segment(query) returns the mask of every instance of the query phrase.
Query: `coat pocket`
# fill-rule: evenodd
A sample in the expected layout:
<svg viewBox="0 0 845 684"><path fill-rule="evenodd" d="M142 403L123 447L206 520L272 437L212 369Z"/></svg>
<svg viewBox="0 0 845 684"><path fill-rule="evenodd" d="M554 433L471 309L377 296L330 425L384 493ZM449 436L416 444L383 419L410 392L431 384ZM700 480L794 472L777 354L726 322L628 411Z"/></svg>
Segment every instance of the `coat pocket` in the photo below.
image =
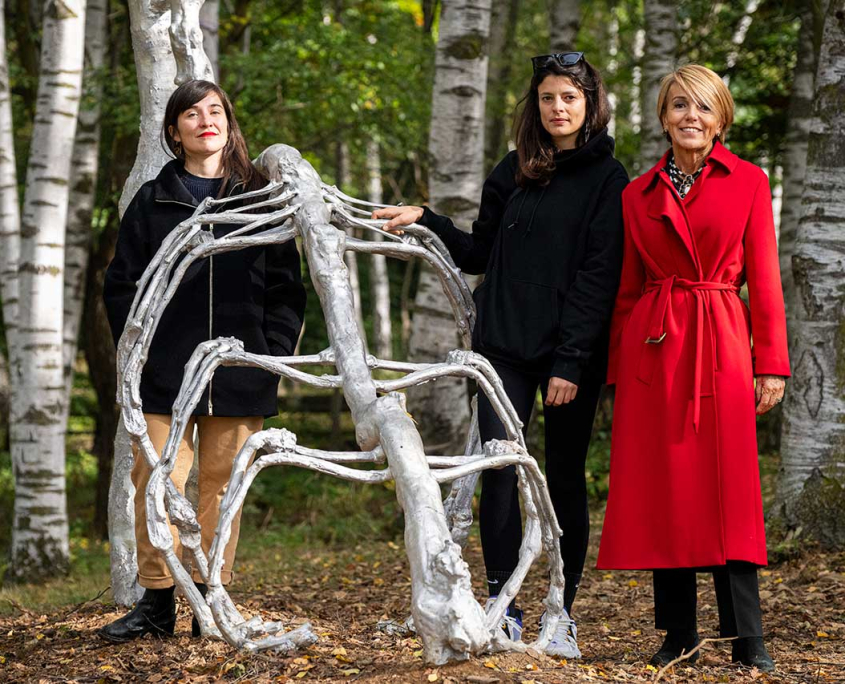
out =
<svg viewBox="0 0 845 684"><path fill-rule="evenodd" d="M653 344L643 343L640 351L637 372L637 379L649 386L653 379L655 364L656 366L657 356L660 353L659 344Z"/></svg>

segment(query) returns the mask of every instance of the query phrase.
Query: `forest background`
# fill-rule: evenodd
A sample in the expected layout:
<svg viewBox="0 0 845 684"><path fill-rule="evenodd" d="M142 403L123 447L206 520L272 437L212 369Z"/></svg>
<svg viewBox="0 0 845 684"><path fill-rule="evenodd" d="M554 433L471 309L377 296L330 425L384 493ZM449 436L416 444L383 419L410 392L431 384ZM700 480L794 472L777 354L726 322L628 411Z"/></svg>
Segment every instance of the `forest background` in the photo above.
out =
<svg viewBox="0 0 845 684"><path fill-rule="evenodd" d="M385 203L423 203L431 200L431 127L439 96L433 89L441 6L437 0L225 0L205 3L203 23L219 82L231 96L252 155L279 141L297 147L327 182L356 197L381 197ZM806 149L812 94L800 89L800 79L814 76L826 7L809 0L723 2L631 0L493 0L488 55L483 173L487 174L508 149L513 113L531 77L530 57L554 49L578 48L602 71L613 101L616 154L634 178L652 165L655 119L649 91L660 65L694 62L708 65L727 80L737 104L737 119L728 139L730 150L767 170L773 188L776 223L796 228L801 209L801 188L789 190L796 135ZM108 584L107 499L116 415L113 406L114 353L100 303L102 276L112 254L119 224L118 202L135 160L140 107L127 1L99 3L105 16L104 60L86 73L82 109L98 109L99 146L91 218L82 243L88 257L77 350L70 374L72 385L66 447L66 471L70 535L69 578L1 590L12 599L0 611L13 613L21 603L37 611L90 598ZM391 487L350 485L305 471L266 472L254 485L245 505L245 527L261 534L245 534L246 556L260 557L265 547L283 550L349 548L365 543L402 541L402 516ZM4 6L7 63L19 197L23 198L35 119L44 6L35 0L7 0ZM356 448L351 420L339 393L314 393L282 383L278 415L267 424L295 429L302 444L323 448ZM0 337L0 586L10 578L11 525L15 496L8 428L9 377L6 338ZM391 327L389 354L407 359L412 343L420 271L413 262L387 261ZM603 398L587 465L590 494L598 516L606 495L612 402ZM761 467L769 510L776 500L783 413L780 406L759 421ZM361 320L372 346L378 346L374 261L359 257L357 265ZM325 323L303 263L310 304L299 349L305 355L327 348ZM776 558L801 555L796 527L773 515L771 545ZM542 455L542 416L530 427L530 452ZM791 258L785 255L785 288L792 288ZM781 244L792 250L792 234L782 236ZM842 540L841 526L824 541Z"/></svg>

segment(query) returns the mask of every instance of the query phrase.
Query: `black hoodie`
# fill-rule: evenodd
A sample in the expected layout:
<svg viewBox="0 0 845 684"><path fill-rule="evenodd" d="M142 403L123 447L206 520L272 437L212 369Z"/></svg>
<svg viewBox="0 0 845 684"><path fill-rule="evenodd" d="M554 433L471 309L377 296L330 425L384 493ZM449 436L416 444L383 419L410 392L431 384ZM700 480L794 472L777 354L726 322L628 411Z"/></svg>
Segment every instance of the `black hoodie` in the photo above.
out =
<svg viewBox="0 0 845 684"><path fill-rule="evenodd" d="M623 233L621 195L629 179L623 166L613 157L614 141L604 129L579 148L558 153L554 175L546 187L535 184L521 188L516 184L517 152L511 152L498 164L484 183L478 218L469 234L456 228L450 219L426 209L420 222L442 238L458 267L468 274L485 274L485 278L474 294L478 317L473 333L473 349L492 360L526 371L545 373L579 384L585 374L594 380L603 378L606 369L608 328L621 272Z"/></svg>
<svg viewBox="0 0 845 684"><path fill-rule="evenodd" d="M144 412L170 414L184 375L184 367L199 342L230 335L243 341L246 352L283 356L292 354L302 325L306 296L301 277L301 262L293 239L283 244L227 252L196 262L189 268L163 314L152 341L140 388ZM173 160L164 167L157 178L144 184L137 192L122 219L115 254L104 278L104 301L116 345L125 326L139 279L169 232L193 214L198 203L180 180L181 162ZM192 415L247 416L277 415L277 376L258 368L220 367ZM213 223L214 237L225 235L242 226ZM239 192L236 184L230 194Z"/></svg>

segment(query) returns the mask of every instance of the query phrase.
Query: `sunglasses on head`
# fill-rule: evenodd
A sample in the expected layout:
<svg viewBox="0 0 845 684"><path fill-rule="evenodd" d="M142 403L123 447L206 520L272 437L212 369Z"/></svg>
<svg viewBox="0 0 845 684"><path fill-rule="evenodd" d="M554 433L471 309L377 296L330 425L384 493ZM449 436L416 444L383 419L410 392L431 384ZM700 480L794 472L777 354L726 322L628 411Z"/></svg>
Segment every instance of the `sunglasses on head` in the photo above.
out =
<svg viewBox="0 0 845 684"><path fill-rule="evenodd" d="M548 68L553 62L562 67L568 67L577 64L583 58L584 52L565 52L563 53L556 53L545 55L536 56L532 58L532 62L534 73L542 69Z"/></svg>

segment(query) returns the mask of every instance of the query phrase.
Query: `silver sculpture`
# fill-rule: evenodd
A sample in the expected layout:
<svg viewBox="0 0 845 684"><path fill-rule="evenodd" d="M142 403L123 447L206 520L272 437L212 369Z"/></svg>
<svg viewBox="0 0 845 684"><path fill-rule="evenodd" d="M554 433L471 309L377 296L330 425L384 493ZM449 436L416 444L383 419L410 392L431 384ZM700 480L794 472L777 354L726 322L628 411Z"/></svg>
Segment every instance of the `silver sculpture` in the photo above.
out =
<svg viewBox="0 0 845 684"><path fill-rule="evenodd" d="M221 582L223 551L230 536L232 522L257 474L266 467L284 465L306 468L356 482L376 483L392 480L406 520L405 541L412 579L411 622L423 641L425 660L436 665L488 650L545 650L563 613L563 578L559 542L560 531L542 472L526 450L519 420L495 371L483 357L462 349L451 352L443 363L419 364L381 360L367 354L356 324L352 295L343 258L344 250L426 260L439 274L465 345L469 344L475 313L470 291L441 241L423 226L409 226L402 237L383 233L384 242L349 238L343 229L379 231L383 221L366 218L377 205L352 198L323 183L311 165L289 146L275 144L256 161L272 181L266 188L233 198L203 200L192 217L178 226L167 238L142 277L118 350L118 391L123 420L136 448L153 469L146 494L147 522L151 543L163 554L175 581L187 597L205 635L220 636L237 649L289 651L317 640L308 623L286 633L280 623L242 617ZM141 374L157 324L190 264L213 254L290 240L300 235L314 286L325 312L330 348L316 356L276 357L247 353L237 339L223 338L201 343L190 358L174 408L171 429L162 453L157 455L148 436L139 394ZM178 447L194 408L219 365L259 367L295 381L322 388L341 388L351 411L360 452L331 452L307 448L289 430L268 429L250 437L236 457L209 557L203 553L195 511L170 481ZM518 567L486 614L472 594L469 571L460 554L472 520L471 501L480 470L516 465L527 520ZM484 391L507 430L508 441L490 441L481 448L475 416L464 456L427 456L400 390L447 376L472 377ZM551 569L544 624L538 639L530 644L510 642L498 625L540 551L546 551ZM209 590L204 601L173 549L168 514ZM219 239L205 228L212 223L238 224L242 227ZM376 380L371 374L377 368L405 373L400 379ZM305 365L334 367L336 374L311 374L298 368ZM380 470L358 470L355 463L385 464ZM439 484L453 483L444 507ZM227 209L227 203L254 200L248 207Z"/></svg>

